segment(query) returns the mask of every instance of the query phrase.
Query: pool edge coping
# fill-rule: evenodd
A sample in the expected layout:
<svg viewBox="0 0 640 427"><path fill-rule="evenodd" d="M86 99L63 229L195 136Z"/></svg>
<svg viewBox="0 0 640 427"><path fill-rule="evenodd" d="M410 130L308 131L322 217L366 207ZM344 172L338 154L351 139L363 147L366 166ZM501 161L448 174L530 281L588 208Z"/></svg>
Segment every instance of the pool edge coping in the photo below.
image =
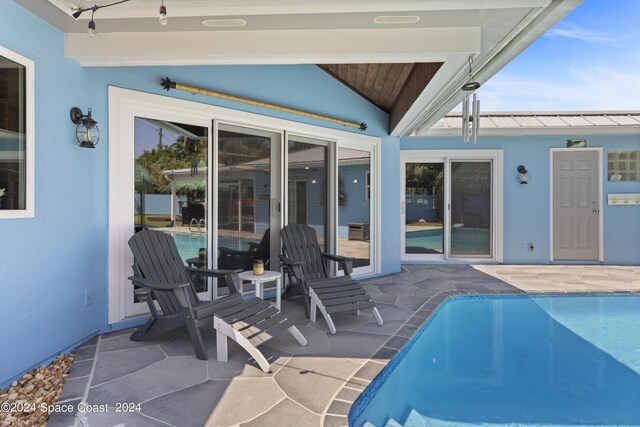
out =
<svg viewBox="0 0 640 427"><path fill-rule="evenodd" d="M424 327L443 304L449 301L461 297L494 296L563 296L633 294L638 294L638 290L623 290L573 291L527 291L519 289L489 290L475 291L471 290L449 291L442 291L435 294L417 308L414 312L374 353L371 357L364 359L362 364L355 371L338 389L330 401L326 405L322 415L322 425L326 427L345 426L352 426L351 422L360 414L352 415L353 410L366 403L361 400L370 384L377 378L392 369L390 362L394 361L399 354L408 349L407 345L413 342L416 336ZM351 401L338 397L344 389L355 390L353 384L363 386L357 396ZM349 409L346 414L340 414L328 412L331 407L335 405L344 407L344 403L349 404ZM371 363L382 366L373 376L369 373L358 376ZM398 334L408 326L415 329L409 337ZM400 338L403 342L401 346L393 345L386 345ZM344 424L335 423L343 420Z"/></svg>

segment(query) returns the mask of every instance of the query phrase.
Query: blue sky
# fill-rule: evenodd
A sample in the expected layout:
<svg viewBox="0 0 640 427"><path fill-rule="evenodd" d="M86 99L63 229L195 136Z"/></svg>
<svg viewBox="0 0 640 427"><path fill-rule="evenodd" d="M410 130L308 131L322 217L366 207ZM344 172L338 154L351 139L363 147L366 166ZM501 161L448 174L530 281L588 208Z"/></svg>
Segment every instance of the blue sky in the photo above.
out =
<svg viewBox="0 0 640 427"><path fill-rule="evenodd" d="M640 110L640 0L585 0L582 4L535 42L480 88L481 111L552 111L575 110L616 110L627 109Z"/></svg>

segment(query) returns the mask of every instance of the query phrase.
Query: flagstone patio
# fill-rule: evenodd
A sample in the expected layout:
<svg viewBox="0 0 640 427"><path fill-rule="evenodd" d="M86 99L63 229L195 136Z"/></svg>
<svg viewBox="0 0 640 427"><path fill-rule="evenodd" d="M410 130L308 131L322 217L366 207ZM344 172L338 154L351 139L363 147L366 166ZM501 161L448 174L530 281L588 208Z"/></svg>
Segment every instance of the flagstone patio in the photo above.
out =
<svg viewBox="0 0 640 427"><path fill-rule="evenodd" d="M508 293L579 293L640 292L640 267L569 266L435 265L405 265L401 273L363 281L377 303L385 323L379 327L369 312L337 315L334 319L339 332L332 336L321 317L313 324L306 318L299 297L283 301L283 311L294 320L310 344L300 347L293 337L283 333L261 348L272 362L272 372L264 374L244 351L230 341L229 363L215 361L215 336L212 330L207 331L205 339L210 358L207 362L196 359L185 331L178 331L151 342L133 342L129 340L130 330L123 330L95 337L77 350L77 357L58 403L73 404L107 405L108 412L77 412L51 415L48 426L217 426L342 426L347 424L346 416L352 403L366 386L419 328L443 300L454 295ZM131 412L117 412L117 404L140 404Z"/></svg>

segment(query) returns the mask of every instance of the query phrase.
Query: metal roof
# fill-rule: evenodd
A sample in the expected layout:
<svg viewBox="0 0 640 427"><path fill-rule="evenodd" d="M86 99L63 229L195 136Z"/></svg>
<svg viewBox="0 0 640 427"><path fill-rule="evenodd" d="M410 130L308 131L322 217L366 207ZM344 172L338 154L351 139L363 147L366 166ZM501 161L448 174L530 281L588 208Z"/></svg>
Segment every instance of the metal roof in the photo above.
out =
<svg viewBox="0 0 640 427"><path fill-rule="evenodd" d="M482 113L480 119L481 134L501 133L500 130L516 132L521 131L552 133L556 131L561 132L585 132L610 130L633 127L640 127L640 111L572 111L570 112L492 112ZM461 113L450 113L441 119L429 128L420 128L415 132L415 136L430 135L450 135L453 131L460 132L462 125L462 118Z"/></svg>
<svg viewBox="0 0 640 427"><path fill-rule="evenodd" d="M326 152L325 147L320 146L316 146L309 149L298 151L288 154L288 163L292 165L309 164L324 164L326 157ZM359 163L364 163L368 160L370 156L369 152L359 150L340 147L338 150L338 158L340 163L346 162ZM242 164L237 166L261 166L270 164L270 158L264 158Z"/></svg>

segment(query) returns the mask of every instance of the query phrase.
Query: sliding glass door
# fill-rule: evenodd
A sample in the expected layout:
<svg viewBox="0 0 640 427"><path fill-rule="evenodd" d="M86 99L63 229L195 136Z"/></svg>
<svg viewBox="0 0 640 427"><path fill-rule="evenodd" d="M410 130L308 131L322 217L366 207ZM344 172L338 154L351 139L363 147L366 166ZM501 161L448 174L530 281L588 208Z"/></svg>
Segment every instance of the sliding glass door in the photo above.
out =
<svg viewBox="0 0 640 427"><path fill-rule="evenodd" d="M305 224L313 228L316 232L318 240L324 251L331 251L334 237L329 222L332 210L333 181L330 172L332 147L330 142L306 137L288 134L287 139L286 168L287 182L287 197L286 202L287 224Z"/></svg>
<svg viewBox="0 0 640 427"><path fill-rule="evenodd" d="M449 240L448 257L453 258L457 257L468 258L492 258L492 253L492 164L492 160L450 160L450 205Z"/></svg>
<svg viewBox="0 0 640 427"><path fill-rule="evenodd" d="M217 130L216 156L217 160L217 226L213 237L217 242L217 268L250 270L254 260L261 259L267 269L278 269L280 214L280 153L281 133L228 124L219 123Z"/></svg>
<svg viewBox="0 0 640 427"><path fill-rule="evenodd" d="M340 147L337 152L338 178L338 251L338 255L354 258L354 272L367 272L371 270L372 247L371 243L372 227L372 202L375 196L372 192L372 154L370 150L357 149L349 147Z"/></svg>
<svg viewBox="0 0 640 427"><path fill-rule="evenodd" d="M378 151L380 139L354 133L319 127L188 101L110 87L109 92L109 314L109 324L146 313L149 307L134 297L134 288L128 279L135 259L126 244L134 233L150 228L166 233L174 239L185 266L250 270L255 259L262 259L269 270L280 270L280 228L287 223L306 224L315 229L324 251L356 258L354 274L370 274L379 270L380 248L376 240L380 230L378 207ZM217 297L216 280L208 279L194 283L199 296L203 301Z"/></svg>
<svg viewBox="0 0 640 427"><path fill-rule="evenodd" d="M501 162L501 153L488 150L484 153L467 151L458 153L425 150L402 153L402 181L403 185L402 200L403 225L402 240L402 259L408 261L471 260L498 260L501 255L496 252L496 245L499 235L496 228L500 204L496 197L500 182L496 179L498 166Z"/></svg>
<svg viewBox="0 0 640 427"><path fill-rule="evenodd" d="M196 266L206 266L208 245L207 233L208 193L208 128L184 123L145 117L134 117L134 157L134 178L131 189L133 209L133 216L130 220L136 233L144 229L152 229L166 233L174 239L179 253L185 265ZM133 292L133 287L126 287L126 315L131 316L148 310L147 304L141 302ZM209 281L202 279L194 284L201 299L210 299Z"/></svg>
<svg viewBox="0 0 640 427"><path fill-rule="evenodd" d="M420 163L405 163L405 214L404 249L406 254L435 254L441 256L444 252L444 225L445 221L444 196L444 163L439 161Z"/></svg>

